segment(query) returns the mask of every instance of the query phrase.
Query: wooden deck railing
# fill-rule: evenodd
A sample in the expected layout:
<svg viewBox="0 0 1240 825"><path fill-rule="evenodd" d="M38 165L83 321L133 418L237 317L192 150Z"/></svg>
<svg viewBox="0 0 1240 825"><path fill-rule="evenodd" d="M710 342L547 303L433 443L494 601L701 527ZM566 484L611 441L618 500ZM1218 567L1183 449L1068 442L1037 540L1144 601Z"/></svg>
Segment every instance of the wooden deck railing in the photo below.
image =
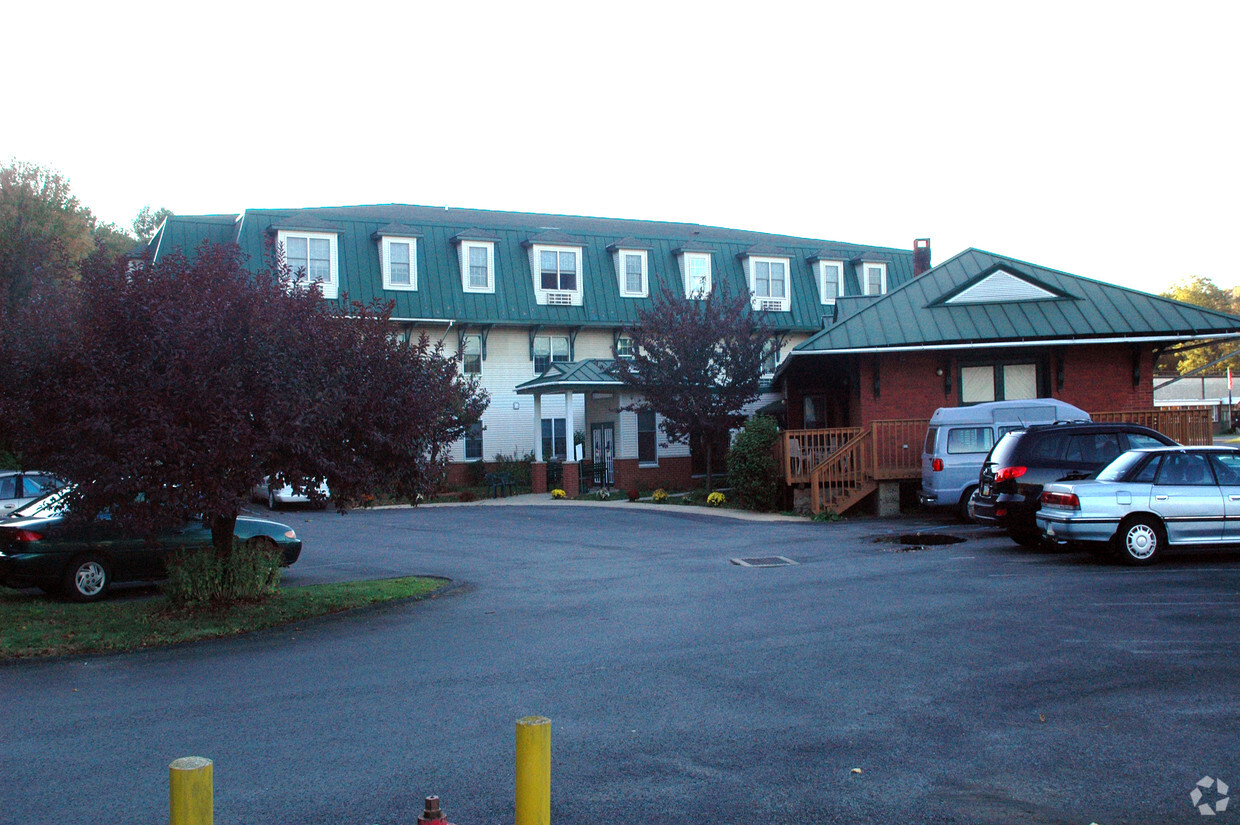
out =
<svg viewBox="0 0 1240 825"><path fill-rule="evenodd" d="M854 504L857 493L866 494L870 491L867 485L872 485L873 446L875 442L873 429L858 430L856 434L815 467L810 475L811 511L816 514L828 509L840 514Z"/></svg>
<svg viewBox="0 0 1240 825"><path fill-rule="evenodd" d="M867 473L872 480L917 479L921 472L921 454L929 423L928 419L875 420L866 428L854 427L784 431L782 439L777 443L776 456L784 468L785 484L810 484L816 488L821 484L826 491L835 483L832 479L859 471ZM1213 425L1207 408L1157 408L1143 410L1105 411L1090 414L1095 422L1130 422L1150 427L1186 445L1207 445L1213 442ZM846 461L836 462L832 469L817 473L817 469L847 444L856 454ZM864 432L873 436L862 447L855 441Z"/></svg>
<svg viewBox="0 0 1240 825"><path fill-rule="evenodd" d="M863 431L859 427L842 428L799 430L786 430L779 444L781 453L776 455L784 468L786 483L791 484L809 483L811 471L842 445Z"/></svg>
<svg viewBox="0 0 1240 825"><path fill-rule="evenodd" d="M1209 408L1158 408L1145 410L1111 411L1091 413L1091 419L1100 422L1129 422L1149 427L1175 440L1181 444L1198 446L1213 444L1213 431L1214 427Z"/></svg>

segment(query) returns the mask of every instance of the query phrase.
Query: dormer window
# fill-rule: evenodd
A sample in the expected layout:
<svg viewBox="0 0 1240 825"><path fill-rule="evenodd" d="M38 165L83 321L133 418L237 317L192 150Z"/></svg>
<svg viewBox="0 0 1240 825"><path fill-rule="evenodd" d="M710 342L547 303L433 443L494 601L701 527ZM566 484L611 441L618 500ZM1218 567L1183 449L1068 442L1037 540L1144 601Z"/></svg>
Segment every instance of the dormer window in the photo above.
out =
<svg viewBox="0 0 1240 825"><path fill-rule="evenodd" d="M712 260L711 253L698 251L681 251L679 255L686 297L692 299L703 299L712 290Z"/></svg>
<svg viewBox="0 0 1240 825"><path fill-rule="evenodd" d="M278 230L277 235L277 244L283 247L285 262L297 283L303 284L320 282L324 298L338 298L339 281L338 272L337 235L333 233Z"/></svg>
<svg viewBox="0 0 1240 825"><path fill-rule="evenodd" d="M877 263L863 262L862 267L862 287L865 295L880 295L887 293L887 268L885 263Z"/></svg>
<svg viewBox="0 0 1240 825"><path fill-rule="evenodd" d="M790 303L789 259L782 257L771 257L751 255L744 255L745 259L753 308L762 311L788 311Z"/></svg>
<svg viewBox="0 0 1240 825"><path fill-rule="evenodd" d="M530 252L530 265L533 276L536 304L543 305L582 306L582 246L529 241L525 242Z"/></svg>
<svg viewBox="0 0 1240 825"><path fill-rule="evenodd" d="M818 265L820 296L821 303L825 305L832 305L836 303L837 298L844 296L843 261L821 260Z"/></svg>
<svg viewBox="0 0 1240 825"><path fill-rule="evenodd" d="M381 257L381 266L383 277L383 288L389 290L417 290L417 238L383 236L380 243Z"/></svg>
<svg viewBox="0 0 1240 825"><path fill-rule="evenodd" d="M467 293L494 293L496 281L495 264L495 247L499 237L494 233L480 229L470 229L453 236L449 241L458 248L458 259L463 291Z"/></svg>
<svg viewBox="0 0 1240 825"><path fill-rule="evenodd" d="M617 277L620 296L628 297L649 297L648 257L649 247L645 246L642 241L634 238L626 238L607 246L607 251L611 253Z"/></svg>
<svg viewBox="0 0 1240 825"><path fill-rule="evenodd" d="M494 242L462 241L460 245L460 257L462 273L462 287L465 292L493 293L495 289L494 268Z"/></svg>

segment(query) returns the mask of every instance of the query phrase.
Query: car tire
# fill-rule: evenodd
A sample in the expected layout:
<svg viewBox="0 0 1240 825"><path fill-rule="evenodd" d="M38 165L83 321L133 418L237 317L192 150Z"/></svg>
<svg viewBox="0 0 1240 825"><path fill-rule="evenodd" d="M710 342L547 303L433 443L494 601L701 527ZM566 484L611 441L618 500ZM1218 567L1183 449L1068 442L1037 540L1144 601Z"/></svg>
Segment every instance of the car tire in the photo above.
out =
<svg viewBox="0 0 1240 825"><path fill-rule="evenodd" d="M268 492L267 503L269 510L274 511L278 510L278 504L273 490L269 487Z"/></svg>
<svg viewBox="0 0 1240 825"><path fill-rule="evenodd" d="M1153 563L1159 558L1167 540L1165 530L1159 519L1146 515L1135 515L1123 521L1113 540L1116 553L1127 565L1148 565Z"/></svg>
<svg viewBox="0 0 1240 825"><path fill-rule="evenodd" d="M972 496L977 491L977 486L973 485L966 488L961 497L957 506L957 517L959 521L967 523L971 521L969 514L969 503Z"/></svg>
<svg viewBox="0 0 1240 825"><path fill-rule="evenodd" d="M1023 547L1030 548L1039 546L1042 540L1042 535L1040 531L1035 528L1025 527L1013 527L1009 529L1009 536L1014 542Z"/></svg>
<svg viewBox="0 0 1240 825"><path fill-rule="evenodd" d="M97 601L105 596L111 585L112 581L110 566L101 556L93 553L75 557L66 569L62 582L62 591L71 601L84 602Z"/></svg>

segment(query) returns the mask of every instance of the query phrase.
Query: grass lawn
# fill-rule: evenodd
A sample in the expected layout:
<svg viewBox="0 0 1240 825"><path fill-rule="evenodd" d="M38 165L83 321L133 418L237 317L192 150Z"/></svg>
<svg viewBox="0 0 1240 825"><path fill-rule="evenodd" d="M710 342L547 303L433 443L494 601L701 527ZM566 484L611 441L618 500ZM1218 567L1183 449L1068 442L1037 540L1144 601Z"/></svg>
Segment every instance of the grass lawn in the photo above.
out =
<svg viewBox="0 0 1240 825"><path fill-rule="evenodd" d="M162 595L149 599L121 600L113 599L91 604L79 604L49 599L43 595L0 588L0 660L19 658L141 649L203 639L225 637L382 602L422 597L445 585L444 579L424 577L402 578L306 586L279 590L277 595L261 603L238 605L223 609L174 610Z"/></svg>

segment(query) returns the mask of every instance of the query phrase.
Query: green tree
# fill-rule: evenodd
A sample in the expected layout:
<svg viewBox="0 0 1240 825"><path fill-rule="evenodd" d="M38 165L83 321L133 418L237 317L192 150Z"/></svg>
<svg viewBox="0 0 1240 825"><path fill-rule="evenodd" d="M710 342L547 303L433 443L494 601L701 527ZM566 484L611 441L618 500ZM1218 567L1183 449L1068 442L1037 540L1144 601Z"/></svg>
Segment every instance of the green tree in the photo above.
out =
<svg viewBox="0 0 1240 825"><path fill-rule="evenodd" d="M760 415L748 420L732 442L728 465L728 481L737 496L746 506L759 511L767 511L773 509L779 498L779 468L774 456L774 446L779 438L778 424L773 417Z"/></svg>
<svg viewBox="0 0 1240 825"><path fill-rule="evenodd" d="M36 283L58 280L73 275L79 262L94 249L93 231L96 223L94 215L71 194L69 180L58 171L32 163L10 160L9 164L0 168L0 304L10 307L27 296Z"/></svg>
<svg viewBox="0 0 1240 825"><path fill-rule="evenodd" d="M632 331L634 357L617 359L617 376L644 398L630 409L655 411L661 418L660 427L671 441L689 439L691 444L701 444L705 452L707 493L711 492L714 444L726 444L727 435L746 420L740 409L760 396L761 365L773 333L759 314L752 311L748 293L729 295L722 287L691 300L664 288L650 308L639 313L638 324Z"/></svg>
<svg viewBox="0 0 1240 825"><path fill-rule="evenodd" d="M138 240L144 243L148 241L154 236L155 232L166 218L172 216L172 211L164 207L152 211L149 204L143 206L134 219L132 225L132 229Z"/></svg>
<svg viewBox="0 0 1240 825"><path fill-rule="evenodd" d="M1232 314L1240 314L1240 302L1235 291L1220 288L1208 276L1187 276L1174 284L1161 296L1198 306ZM1158 364L1159 369L1184 374L1199 368L1236 349L1236 343L1225 341L1220 343L1186 348L1164 354ZM1222 372L1230 365L1233 373L1240 373L1240 353L1235 357L1219 363L1212 369Z"/></svg>

